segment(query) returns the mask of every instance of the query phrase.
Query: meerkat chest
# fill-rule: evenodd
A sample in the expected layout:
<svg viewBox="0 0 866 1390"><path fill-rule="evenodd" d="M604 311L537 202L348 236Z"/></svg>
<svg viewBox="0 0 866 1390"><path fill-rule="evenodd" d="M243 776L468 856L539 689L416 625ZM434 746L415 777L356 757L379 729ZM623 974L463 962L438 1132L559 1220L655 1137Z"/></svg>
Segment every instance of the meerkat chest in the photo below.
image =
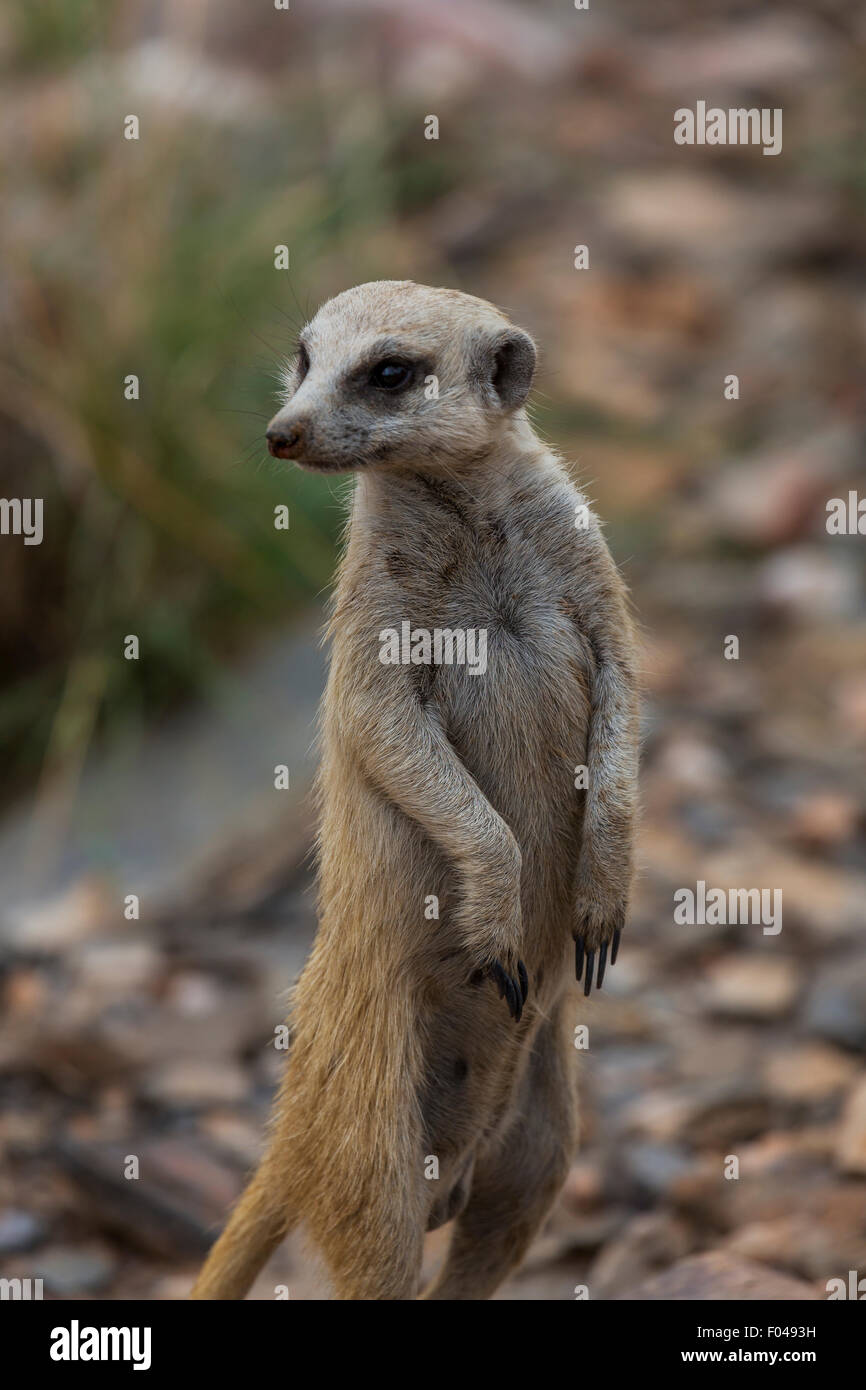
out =
<svg viewBox="0 0 866 1390"><path fill-rule="evenodd" d="M572 575L528 538L493 519L468 537L452 538L450 545L435 543L410 557L392 547L383 560L390 582L388 611L393 615L390 624L379 629L380 661L417 667L418 682L428 696L450 705L473 708L478 719L488 706L499 719L512 702L525 720L559 721L561 708L567 716L575 698L585 695L589 652L577 624Z"/></svg>

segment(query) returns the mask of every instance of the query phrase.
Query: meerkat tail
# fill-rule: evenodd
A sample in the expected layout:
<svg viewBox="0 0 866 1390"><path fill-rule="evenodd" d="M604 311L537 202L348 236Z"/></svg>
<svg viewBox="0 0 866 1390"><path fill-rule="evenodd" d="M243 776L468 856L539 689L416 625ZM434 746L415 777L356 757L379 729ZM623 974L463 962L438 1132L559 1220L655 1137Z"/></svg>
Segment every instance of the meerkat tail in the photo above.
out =
<svg viewBox="0 0 866 1390"><path fill-rule="evenodd" d="M243 1192L223 1232L211 1250L189 1296L194 1300L242 1300L261 1268L283 1239L297 1223L298 1217L286 1199L285 1182L275 1182L268 1166L263 1164Z"/></svg>

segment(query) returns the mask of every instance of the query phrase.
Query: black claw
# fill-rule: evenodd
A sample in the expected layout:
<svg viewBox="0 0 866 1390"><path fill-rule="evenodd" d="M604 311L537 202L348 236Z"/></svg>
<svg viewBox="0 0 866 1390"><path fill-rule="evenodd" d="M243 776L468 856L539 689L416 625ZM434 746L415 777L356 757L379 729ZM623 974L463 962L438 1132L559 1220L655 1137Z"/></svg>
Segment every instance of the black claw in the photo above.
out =
<svg viewBox="0 0 866 1390"><path fill-rule="evenodd" d="M607 961L608 947L607 941L601 945L599 955L598 970L596 982L596 987L601 990Z"/></svg>
<svg viewBox="0 0 866 1390"><path fill-rule="evenodd" d="M611 965L616 963L621 937L621 929L617 929L614 933L611 955Z"/></svg>
<svg viewBox="0 0 866 1390"><path fill-rule="evenodd" d="M585 997L589 996L592 988L594 967L595 963L595 949L586 951L587 970L584 988L584 993Z"/></svg>
<svg viewBox="0 0 866 1390"><path fill-rule="evenodd" d="M583 939L579 937L575 939L575 972L577 981L581 980L584 962L584 946Z"/></svg>
<svg viewBox="0 0 866 1390"><path fill-rule="evenodd" d="M523 998L524 1005L529 995L529 983L528 974L525 966L522 961L518 961L518 972Z"/></svg>
<svg viewBox="0 0 866 1390"><path fill-rule="evenodd" d="M488 968L488 973L498 988L499 998L505 998L511 1015L516 1021L520 1020L529 987L528 976L525 965L519 960L517 967L518 974L515 978L508 974L500 961L496 960Z"/></svg>

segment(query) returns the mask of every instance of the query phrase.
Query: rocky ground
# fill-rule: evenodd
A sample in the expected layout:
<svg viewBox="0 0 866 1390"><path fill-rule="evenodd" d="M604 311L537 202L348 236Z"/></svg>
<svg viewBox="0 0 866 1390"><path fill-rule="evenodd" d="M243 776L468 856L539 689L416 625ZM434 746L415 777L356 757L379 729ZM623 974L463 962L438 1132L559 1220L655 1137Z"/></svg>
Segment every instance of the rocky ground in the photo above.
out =
<svg viewBox="0 0 866 1390"><path fill-rule="evenodd" d="M540 425L588 478L633 592L644 635L645 716L640 880L620 960L588 1007L575 991L574 1023L589 1022L589 1050L574 1052L581 1076L583 1143L551 1221L501 1299L571 1299L580 1284L595 1298L826 1298L828 1280L866 1272L866 645L863 537L827 534L826 501L863 485L863 193L847 162L862 48L839 6L765 6L760 18L714 5L691 27L684 6L660 6L655 29L630 4L611 8L589 46L548 80L549 32L539 18L538 43L521 42L521 74L477 36L450 92L464 133L495 119L500 151L477 181L391 231L388 271L421 279L444 276L510 307L545 345L536 409ZM2 928L0 1275L42 1276L47 1297L180 1299L255 1156L280 1062L270 1040L313 931L308 867L309 820L301 801L268 834L236 839L139 921L118 921L117 901L98 873L72 874L60 899L19 907ZM685 69L700 76L709 95L786 108L786 156L764 160L758 150L676 150L667 133ZM782 890L782 930L766 935L760 925L678 925L673 894L697 885ZM313 1263L292 1239L258 1280L253 1296L316 1297L325 1287ZM423 7L408 6L389 61L433 84L438 70L414 31ZM502 65L521 91L510 118L484 84ZM574 243L590 244L591 273L570 270ZM740 398L724 398L726 374L740 376ZM430 1237L430 1267L440 1255L446 1231ZM738 659L724 656L729 636L739 638Z"/></svg>

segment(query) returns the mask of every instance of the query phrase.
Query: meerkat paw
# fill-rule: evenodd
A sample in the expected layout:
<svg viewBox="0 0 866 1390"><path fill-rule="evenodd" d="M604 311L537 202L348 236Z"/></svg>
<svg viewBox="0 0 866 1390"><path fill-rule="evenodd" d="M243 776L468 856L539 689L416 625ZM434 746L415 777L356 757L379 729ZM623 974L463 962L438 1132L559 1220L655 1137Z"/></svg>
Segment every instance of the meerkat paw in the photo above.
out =
<svg viewBox="0 0 866 1390"><path fill-rule="evenodd" d="M579 921L573 932L575 943L575 973L577 981L581 982L585 968L584 995L589 997L593 984L594 973L596 988L601 990L610 952L610 964L615 965L625 922L625 906L621 905L606 912L597 906L578 913ZM595 974L596 954L598 954L598 968Z"/></svg>
<svg viewBox="0 0 866 1390"><path fill-rule="evenodd" d="M522 960L518 959L513 969L516 973L510 973L498 959L488 968L488 974L498 988L500 997L506 999L511 1014L515 1021L519 1023L529 992L529 980L526 968Z"/></svg>

